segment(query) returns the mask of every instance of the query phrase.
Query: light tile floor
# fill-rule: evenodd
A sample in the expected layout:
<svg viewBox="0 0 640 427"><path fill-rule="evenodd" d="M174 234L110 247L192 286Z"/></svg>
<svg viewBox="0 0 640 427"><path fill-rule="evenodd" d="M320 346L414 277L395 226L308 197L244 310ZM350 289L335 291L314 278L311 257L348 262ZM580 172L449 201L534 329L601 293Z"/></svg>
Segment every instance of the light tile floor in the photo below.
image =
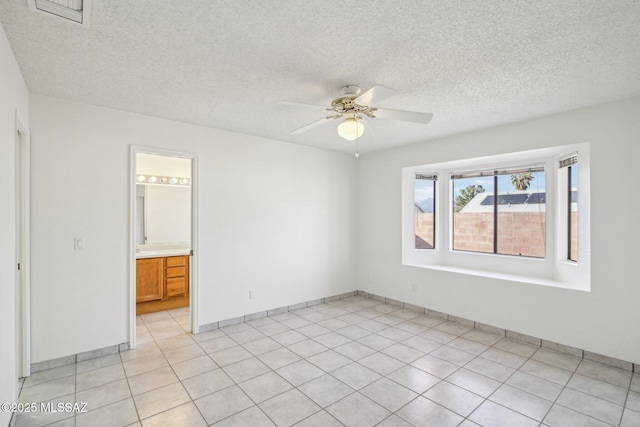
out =
<svg viewBox="0 0 640 427"><path fill-rule="evenodd" d="M362 297L352 297L199 334L189 335L188 308L143 315L138 318L138 349L35 373L22 383L20 402L86 402L88 412L77 414L61 412L20 414L16 426L208 426L377 426L551 426L640 426L640 375L541 348Z"/></svg>

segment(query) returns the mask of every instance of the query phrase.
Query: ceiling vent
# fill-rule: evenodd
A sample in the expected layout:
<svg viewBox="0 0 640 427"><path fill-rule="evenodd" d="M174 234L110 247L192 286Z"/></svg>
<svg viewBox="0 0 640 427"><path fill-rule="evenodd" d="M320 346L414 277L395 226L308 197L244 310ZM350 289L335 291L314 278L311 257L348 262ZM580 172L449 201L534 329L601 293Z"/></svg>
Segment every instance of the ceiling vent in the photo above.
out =
<svg viewBox="0 0 640 427"><path fill-rule="evenodd" d="M35 11L57 16L85 26L89 26L89 16L91 0L27 0L30 8Z"/></svg>

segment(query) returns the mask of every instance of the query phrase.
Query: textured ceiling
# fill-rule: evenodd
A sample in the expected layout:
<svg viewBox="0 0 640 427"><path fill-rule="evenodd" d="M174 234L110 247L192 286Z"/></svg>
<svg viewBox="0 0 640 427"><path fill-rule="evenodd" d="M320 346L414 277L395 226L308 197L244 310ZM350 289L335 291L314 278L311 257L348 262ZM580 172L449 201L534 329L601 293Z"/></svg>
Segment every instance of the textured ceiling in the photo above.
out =
<svg viewBox="0 0 640 427"><path fill-rule="evenodd" d="M324 112L279 105L279 100L328 105L345 84L358 84L365 90L377 83L398 90L397 94L380 102L378 107L434 113L434 118L428 126L374 118L360 142L360 151L364 153L442 136L640 95L640 0L487 0L483 1L451 0L336 1L164 0L93 0L89 28L29 10L26 0L1 0L0 17L30 92L306 145L353 153L355 144L338 138L334 121L297 136L289 132L324 116Z"/></svg>

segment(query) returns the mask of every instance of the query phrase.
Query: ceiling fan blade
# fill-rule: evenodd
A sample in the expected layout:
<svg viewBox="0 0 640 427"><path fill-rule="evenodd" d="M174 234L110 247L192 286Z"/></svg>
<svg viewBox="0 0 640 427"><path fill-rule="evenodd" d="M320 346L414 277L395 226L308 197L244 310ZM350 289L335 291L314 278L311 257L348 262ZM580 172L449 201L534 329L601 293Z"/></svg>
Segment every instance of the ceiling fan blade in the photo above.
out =
<svg viewBox="0 0 640 427"><path fill-rule="evenodd" d="M362 116L362 120L365 130L364 135L366 135L372 138L375 138L375 134L372 129L368 118L364 116Z"/></svg>
<svg viewBox="0 0 640 427"><path fill-rule="evenodd" d="M329 121L334 120L342 116L343 115L335 115L333 116L329 116L313 122L306 125L291 132L290 134L294 135L295 134L299 134L307 131L313 128Z"/></svg>
<svg viewBox="0 0 640 427"><path fill-rule="evenodd" d="M367 106L372 106L376 104L376 103L393 95L398 92L396 90L380 85L376 85L358 97L354 100L357 104Z"/></svg>
<svg viewBox="0 0 640 427"><path fill-rule="evenodd" d="M411 122L419 123L424 124L428 124L431 120L433 118L433 114L429 113L425 113L408 111L387 109L377 109L373 111L374 118L388 119Z"/></svg>
<svg viewBox="0 0 640 427"><path fill-rule="evenodd" d="M311 104L302 103L291 101L278 101L278 104L296 107L301 107L317 109L324 110L331 110L331 108L327 106Z"/></svg>

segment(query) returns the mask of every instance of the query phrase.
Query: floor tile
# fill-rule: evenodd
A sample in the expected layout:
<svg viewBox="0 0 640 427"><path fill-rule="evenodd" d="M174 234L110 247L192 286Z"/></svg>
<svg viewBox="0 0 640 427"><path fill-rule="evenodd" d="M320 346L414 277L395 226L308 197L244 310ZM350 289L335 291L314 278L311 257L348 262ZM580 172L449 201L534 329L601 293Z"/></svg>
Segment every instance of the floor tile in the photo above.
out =
<svg viewBox="0 0 640 427"><path fill-rule="evenodd" d="M531 358L538 361L570 371L575 371L582 359L577 357L562 353L557 352L543 348L540 348Z"/></svg>
<svg viewBox="0 0 640 427"><path fill-rule="evenodd" d="M222 369L218 369L189 378L183 381L184 386L193 400L203 396L213 393L233 385L233 382Z"/></svg>
<svg viewBox="0 0 640 427"><path fill-rule="evenodd" d="M51 400L57 397L69 395L76 392L76 379L73 375L67 377L61 378L27 387L23 387L19 401L23 403L37 403ZM104 384L104 382L100 382L96 385ZM120 366L120 373L123 370ZM122 374L121 378L125 375Z"/></svg>
<svg viewBox="0 0 640 427"><path fill-rule="evenodd" d="M224 366L223 369L237 384L270 371L270 368L258 359L254 357L230 365Z"/></svg>
<svg viewBox="0 0 640 427"><path fill-rule="evenodd" d="M187 346L185 346L175 349L164 351L164 355L169 363L172 364L202 356L206 353L196 344L194 343Z"/></svg>
<svg viewBox="0 0 640 427"><path fill-rule="evenodd" d="M254 356L243 347L238 345L238 346L231 347L215 352L208 354L211 358L218 366L223 367L230 364L247 359L251 358Z"/></svg>
<svg viewBox="0 0 640 427"><path fill-rule="evenodd" d="M390 356L395 358L405 363L410 363L424 356L425 353L400 343L397 343L381 351L383 353Z"/></svg>
<svg viewBox="0 0 640 427"><path fill-rule="evenodd" d="M449 427L457 426L462 422L463 417L437 404L430 400L423 397L418 397L398 411L395 414L417 427Z"/></svg>
<svg viewBox="0 0 640 427"><path fill-rule="evenodd" d="M446 322L442 319L426 315L419 315L419 316L412 319L411 318L411 322L412 322L425 326L429 328L433 328L438 325L444 322Z"/></svg>
<svg viewBox="0 0 640 427"><path fill-rule="evenodd" d="M610 425L580 413L556 404L551 409L544 420L544 425L547 425L551 427L610 427Z"/></svg>
<svg viewBox="0 0 640 427"><path fill-rule="evenodd" d="M379 405L359 393L354 393L328 407L327 411L344 424L348 426L373 426L389 416L391 413Z"/></svg>
<svg viewBox="0 0 640 427"><path fill-rule="evenodd" d="M356 340L371 334L372 332L359 327L354 325L349 326L335 331L335 332L353 340Z"/></svg>
<svg viewBox="0 0 640 427"><path fill-rule="evenodd" d="M535 346L518 341L507 338L505 338L492 346L495 348L507 351L518 355L527 358L531 357L539 348Z"/></svg>
<svg viewBox="0 0 640 427"><path fill-rule="evenodd" d="M172 367L177 376L181 380L213 370L218 367L207 354L196 358L173 364Z"/></svg>
<svg viewBox="0 0 640 427"><path fill-rule="evenodd" d="M82 373L101 368L121 363L120 353L116 353L100 357L79 362L76 365L76 373ZM73 366L72 364L67 366Z"/></svg>
<svg viewBox="0 0 640 427"><path fill-rule="evenodd" d="M125 426L134 423L138 421L138 417L133 399L129 399L123 400L76 416L76 427L102 427Z"/></svg>
<svg viewBox="0 0 640 427"><path fill-rule="evenodd" d="M419 335L432 341L438 342L442 344L446 344L458 338L458 336L456 335L434 329L431 329L426 331L419 334Z"/></svg>
<svg viewBox="0 0 640 427"><path fill-rule="evenodd" d="M346 365L352 363L352 360L347 357L340 354L332 350L330 350L318 354L308 358L307 361L317 366L326 372L330 372L341 367Z"/></svg>
<svg viewBox="0 0 640 427"><path fill-rule="evenodd" d="M299 391L295 389L294 389L279 395L260 404L260 408L279 426L289 426L308 417L321 409L318 405Z"/></svg>
<svg viewBox="0 0 640 427"><path fill-rule="evenodd" d="M627 407L624 411L622 419L619 427L635 427L640 426L640 413L632 410Z"/></svg>
<svg viewBox="0 0 640 427"><path fill-rule="evenodd" d="M213 353L232 347L239 345L233 340L227 336L222 336L208 340L199 343L200 347L207 353Z"/></svg>
<svg viewBox="0 0 640 427"><path fill-rule="evenodd" d="M266 337L244 344L243 343L243 347L255 356L257 356L282 347L279 343L268 337Z"/></svg>
<svg viewBox="0 0 640 427"><path fill-rule="evenodd" d="M244 427L248 426L255 427L265 427L276 426L264 413L258 406L253 406L240 412L214 424L215 427Z"/></svg>
<svg viewBox="0 0 640 427"><path fill-rule="evenodd" d="M332 372L332 375L352 388L358 390L367 385L380 378L380 375L369 369L355 362L354 363L347 365Z"/></svg>
<svg viewBox="0 0 640 427"><path fill-rule="evenodd" d="M297 329L297 332L301 333L307 337L311 338L331 332L329 329L323 327L314 323Z"/></svg>
<svg viewBox="0 0 640 427"><path fill-rule="evenodd" d="M144 419L164 411L181 405L190 402L191 400L181 383L175 383L135 396L134 401L140 418Z"/></svg>
<svg viewBox="0 0 640 427"><path fill-rule="evenodd" d="M417 393L422 393L441 381L438 377L434 376L414 367L406 365L387 376L388 378Z"/></svg>
<svg viewBox="0 0 640 427"><path fill-rule="evenodd" d="M397 343L396 342L385 337L376 334L372 334L357 340L359 343L376 350L380 351L389 347Z"/></svg>
<svg viewBox="0 0 640 427"><path fill-rule="evenodd" d="M170 365L163 354L157 354L150 357L140 358L133 359L125 362L122 365L124 368L126 376L130 377L142 374L143 373L155 370Z"/></svg>
<svg viewBox="0 0 640 427"><path fill-rule="evenodd" d="M74 413L36 411L38 412L24 412L17 414L16 425L15 427L37 427L60 422L66 419L70 419L74 422ZM76 401L74 393L66 396L61 396L54 399L45 401L45 404L55 407L60 403L72 403ZM37 403L30 401L26 403Z"/></svg>
<svg viewBox="0 0 640 427"><path fill-rule="evenodd" d="M295 424L296 427L343 427L344 425L338 421L331 415L325 411L319 411L312 415Z"/></svg>
<svg viewBox="0 0 640 427"><path fill-rule="evenodd" d="M406 364L396 359L386 355L382 353L375 353L360 360L359 359L359 364L365 366L381 375L385 376L402 367Z"/></svg>
<svg viewBox="0 0 640 427"><path fill-rule="evenodd" d="M523 366L519 368L519 371L530 374L561 385L565 385L569 380L572 375L570 371L548 365L534 360L528 360Z"/></svg>
<svg viewBox="0 0 640 427"><path fill-rule="evenodd" d="M128 383L126 379L122 379L116 381L82 391L76 393L75 402L87 402L87 410L91 410L114 403L118 401L127 399L132 397L130 391Z"/></svg>
<svg viewBox="0 0 640 427"><path fill-rule="evenodd" d="M374 319L368 319L358 324L358 328L359 327L373 333L376 333L386 329L390 327L387 325L381 322L379 322Z"/></svg>
<svg viewBox="0 0 640 427"><path fill-rule="evenodd" d="M563 388L561 385L523 372L518 371L511 376L505 383L509 385L537 396L550 401L555 401L560 394Z"/></svg>
<svg viewBox="0 0 640 427"><path fill-rule="evenodd" d="M574 374L569 382L568 381L567 387L613 403L622 406L625 404L625 399L627 399L627 389L622 388L606 382L598 380L578 374ZM630 392L628 397L631 397L632 392Z"/></svg>
<svg viewBox="0 0 640 427"><path fill-rule="evenodd" d="M274 370L293 363L302 359L294 353L286 348L280 348L263 354L258 357L261 361Z"/></svg>
<svg viewBox="0 0 640 427"><path fill-rule="evenodd" d="M520 368L528 359L510 352L492 347L482 353L479 357L507 366L511 368L516 369Z"/></svg>
<svg viewBox="0 0 640 427"><path fill-rule="evenodd" d="M271 398L292 388L291 384L286 381L273 371L269 371L269 372L253 378L239 384L239 385L243 390L255 403L259 403Z"/></svg>
<svg viewBox="0 0 640 427"><path fill-rule="evenodd" d="M458 323L450 321L446 321L436 325L433 329L449 333L455 335L459 336L466 333L472 329L472 327Z"/></svg>
<svg viewBox="0 0 640 427"><path fill-rule="evenodd" d="M413 336L403 341L402 340L402 344L423 352L424 353L429 353L442 346L442 344L432 341L420 336Z"/></svg>
<svg viewBox="0 0 640 427"><path fill-rule="evenodd" d="M301 360L299 361L276 370L277 373L290 383L296 387L313 379L321 376L325 374L325 372L319 368L305 360Z"/></svg>
<svg viewBox="0 0 640 427"><path fill-rule="evenodd" d="M331 375L323 375L298 387L299 390L314 401L318 405L323 408L334 403L339 400L354 392L354 390Z"/></svg>
<svg viewBox="0 0 640 427"><path fill-rule="evenodd" d="M447 345L445 345L435 350L430 353L431 355L459 366L463 366L470 361L476 357L475 355L453 348Z"/></svg>
<svg viewBox="0 0 640 427"><path fill-rule="evenodd" d="M620 421L623 409L622 407L598 398L567 388L565 388L557 400L556 403L602 421L616 426Z"/></svg>
<svg viewBox="0 0 640 427"><path fill-rule="evenodd" d="M490 396L490 400L513 410L541 422L553 404L552 402L507 385L503 385Z"/></svg>
<svg viewBox="0 0 640 427"><path fill-rule="evenodd" d="M334 332L329 333L325 334L314 337L313 339L323 345L329 348L334 348L352 341L350 339L342 335L338 334Z"/></svg>
<svg viewBox="0 0 640 427"><path fill-rule="evenodd" d="M483 397L487 397L495 391L499 387L501 383L478 373L462 368L446 378L446 381L456 385Z"/></svg>
<svg viewBox="0 0 640 427"><path fill-rule="evenodd" d="M484 352L489 348L489 345L484 344L476 341L461 337L455 339L448 343L449 346L465 352L470 353L475 355L479 355Z"/></svg>
<svg viewBox="0 0 640 427"><path fill-rule="evenodd" d="M392 414L381 422L382 423L377 424L376 427L413 427L412 424L411 424L394 414Z"/></svg>
<svg viewBox="0 0 640 427"><path fill-rule="evenodd" d="M160 369L142 374L137 376L131 377L128 379L130 388L133 396L176 382L178 382L178 379L170 367L160 368Z"/></svg>
<svg viewBox="0 0 640 427"><path fill-rule="evenodd" d="M537 427L539 423L534 420L516 412L490 401L484 401L469 417L469 419L485 427Z"/></svg>
<svg viewBox="0 0 640 427"><path fill-rule="evenodd" d="M399 342L414 336L414 334L405 331L394 327L389 327L376 333L382 336Z"/></svg>
<svg viewBox="0 0 640 427"><path fill-rule="evenodd" d="M249 328L251 329L246 329L241 331L229 334L232 339L240 344L243 344L263 338L265 338L265 334L254 328Z"/></svg>
<svg viewBox="0 0 640 427"><path fill-rule="evenodd" d="M208 424L212 424L246 409L254 405L253 403L240 388L236 386L232 386L227 388L195 400L196 405Z"/></svg>
<svg viewBox="0 0 640 427"><path fill-rule="evenodd" d="M484 401L484 398L462 388L445 381L443 381L433 387L423 394L423 396L464 417L466 417Z"/></svg>
<svg viewBox="0 0 640 427"><path fill-rule="evenodd" d="M360 393L378 404L389 411L394 412L418 396L418 394L410 390L387 378L381 378L381 379L361 389Z"/></svg>
<svg viewBox="0 0 640 427"><path fill-rule="evenodd" d="M376 352L374 350L357 342L353 342L353 341L348 343L334 348L333 350L355 361L359 360Z"/></svg>
<svg viewBox="0 0 640 427"><path fill-rule="evenodd" d="M426 355L419 359L418 359L410 364L415 367L440 378L444 378L450 375L454 372L460 368L456 365L442 360L430 355Z"/></svg>
<svg viewBox="0 0 640 427"><path fill-rule="evenodd" d="M625 406L635 411L640 412L640 392L630 391L628 394L627 400ZM618 402L614 402L612 403L616 403ZM602 396L597 396L600 397ZM608 400L610 399L605 399Z"/></svg>
<svg viewBox="0 0 640 427"><path fill-rule="evenodd" d="M289 349L303 358L307 358L319 353L326 351L328 348L317 342L311 339L307 339L288 346L288 350Z"/></svg>
<svg viewBox="0 0 640 427"><path fill-rule="evenodd" d="M586 360L582 360L575 373L581 374L596 379L607 382L620 387L628 388L630 383L631 377L632 376L631 372L609 367L598 363Z"/></svg>

